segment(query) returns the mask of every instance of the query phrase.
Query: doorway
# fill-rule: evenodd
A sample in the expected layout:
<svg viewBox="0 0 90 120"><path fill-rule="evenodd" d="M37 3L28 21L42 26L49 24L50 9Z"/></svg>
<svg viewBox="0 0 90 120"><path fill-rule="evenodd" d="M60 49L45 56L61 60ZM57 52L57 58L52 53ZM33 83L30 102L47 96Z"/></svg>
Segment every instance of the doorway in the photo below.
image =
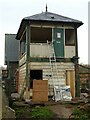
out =
<svg viewBox="0 0 90 120"><path fill-rule="evenodd" d="M42 70L30 70L30 88L33 89L33 80L42 80L43 79L42 74Z"/></svg>

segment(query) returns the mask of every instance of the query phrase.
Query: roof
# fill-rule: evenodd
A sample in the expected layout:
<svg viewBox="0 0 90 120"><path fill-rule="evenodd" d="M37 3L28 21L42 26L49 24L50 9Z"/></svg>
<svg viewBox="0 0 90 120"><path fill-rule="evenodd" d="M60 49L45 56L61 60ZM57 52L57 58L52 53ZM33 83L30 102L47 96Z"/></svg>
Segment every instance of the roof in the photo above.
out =
<svg viewBox="0 0 90 120"><path fill-rule="evenodd" d="M77 23L82 21L74 20L74 19L63 16L53 13L47 12L42 12L42 13L31 16L23 18L26 20L35 20L48 21L62 22L77 22Z"/></svg>
<svg viewBox="0 0 90 120"><path fill-rule="evenodd" d="M34 21L32 22L36 21L41 22L48 22L61 23L70 23L68 24L73 23L77 28L83 24L82 21L77 20L67 17L53 13L49 12L45 11L47 12L44 12L37 14L27 17L23 18L21 22L20 27L17 34L16 38L19 39L19 35L18 37L19 33L20 31L21 33L21 29L24 29L28 21L30 22Z"/></svg>
<svg viewBox="0 0 90 120"><path fill-rule="evenodd" d="M12 62L17 62L19 57L19 42L21 42L15 39L16 38L16 34L5 34L5 65L7 61Z"/></svg>

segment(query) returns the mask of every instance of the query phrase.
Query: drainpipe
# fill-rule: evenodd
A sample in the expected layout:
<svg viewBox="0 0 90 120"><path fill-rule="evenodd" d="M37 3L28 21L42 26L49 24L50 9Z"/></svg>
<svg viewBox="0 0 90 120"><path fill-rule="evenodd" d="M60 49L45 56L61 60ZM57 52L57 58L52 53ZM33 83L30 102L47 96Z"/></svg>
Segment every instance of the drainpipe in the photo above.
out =
<svg viewBox="0 0 90 120"><path fill-rule="evenodd" d="M79 57L78 56L78 47L77 34L77 28L75 26L74 30L75 28L75 43L76 49L75 47L76 54L74 58L75 68L75 95L76 97L80 97L80 83L79 70L78 61Z"/></svg>
<svg viewBox="0 0 90 120"><path fill-rule="evenodd" d="M29 24L27 24L26 29L26 90L27 88L29 92L30 84L30 74L29 65L30 51L30 28Z"/></svg>

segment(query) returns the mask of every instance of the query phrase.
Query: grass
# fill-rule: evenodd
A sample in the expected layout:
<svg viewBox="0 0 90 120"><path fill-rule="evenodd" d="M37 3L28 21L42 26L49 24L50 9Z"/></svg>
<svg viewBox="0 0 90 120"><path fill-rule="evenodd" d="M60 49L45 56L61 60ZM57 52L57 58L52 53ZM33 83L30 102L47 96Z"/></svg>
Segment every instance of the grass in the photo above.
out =
<svg viewBox="0 0 90 120"><path fill-rule="evenodd" d="M42 119L53 118L54 117L54 113L47 107L34 107L36 108L32 109L32 118L44 118Z"/></svg>
<svg viewBox="0 0 90 120"><path fill-rule="evenodd" d="M15 111L16 118L35 118L36 120L36 118L40 119L44 118L43 119L53 118L54 117L54 113L46 106L43 107L41 106L32 107L28 106L19 106L19 107L14 105L13 108Z"/></svg>
<svg viewBox="0 0 90 120"><path fill-rule="evenodd" d="M15 112L16 118L27 118L31 117L31 109L28 107L16 107L14 108Z"/></svg>
<svg viewBox="0 0 90 120"><path fill-rule="evenodd" d="M88 109L89 108L85 109L81 109L78 108L74 109L73 114L71 115L73 115L75 120L78 120L76 119L81 120L86 120L90 119L90 108Z"/></svg>

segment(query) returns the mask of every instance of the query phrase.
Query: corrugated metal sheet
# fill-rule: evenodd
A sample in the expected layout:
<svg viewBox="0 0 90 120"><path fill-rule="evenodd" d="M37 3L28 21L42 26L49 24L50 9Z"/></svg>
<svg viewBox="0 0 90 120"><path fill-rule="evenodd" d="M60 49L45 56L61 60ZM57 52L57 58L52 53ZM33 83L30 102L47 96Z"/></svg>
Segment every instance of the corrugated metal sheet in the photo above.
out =
<svg viewBox="0 0 90 120"><path fill-rule="evenodd" d="M16 40L15 37L16 39L16 34L5 34L5 62L9 61L10 62L15 62L19 60L18 57L19 59L19 41Z"/></svg>

